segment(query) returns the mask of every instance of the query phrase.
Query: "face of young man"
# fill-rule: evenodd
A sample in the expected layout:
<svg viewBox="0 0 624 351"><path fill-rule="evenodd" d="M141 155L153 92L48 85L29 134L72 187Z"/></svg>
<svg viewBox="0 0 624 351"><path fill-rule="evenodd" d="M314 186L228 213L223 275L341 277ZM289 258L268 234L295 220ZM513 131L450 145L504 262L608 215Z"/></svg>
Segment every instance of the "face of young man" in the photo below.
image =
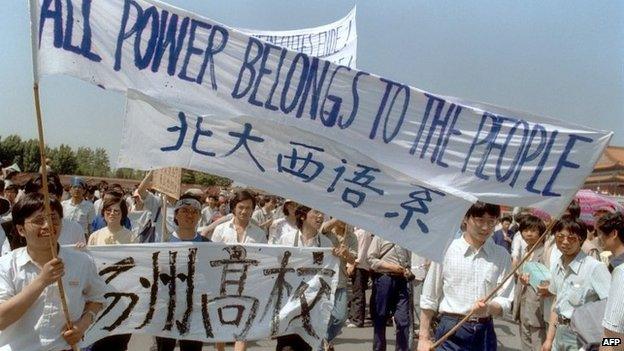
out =
<svg viewBox="0 0 624 351"><path fill-rule="evenodd" d="M184 206L179 208L176 213L175 218L178 223L178 227L181 229L194 229L196 228L200 218L200 212L195 208L191 206Z"/></svg>
<svg viewBox="0 0 624 351"><path fill-rule="evenodd" d="M602 247L607 251L615 251L621 244L618 237L617 233L618 232L614 230L610 233L608 233L602 232L598 227L597 230L599 241Z"/></svg>
<svg viewBox="0 0 624 351"><path fill-rule="evenodd" d="M248 223L253 213L254 209L254 205L252 199L241 201L237 203L234 209L234 216L240 223L244 224Z"/></svg>
<svg viewBox="0 0 624 351"><path fill-rule="evenodd" d="M486 213L482 216L478 217L473 216L469 217L466 223L466 232L467 234L473 242L482 245L490 236L493 232L494 228L498 222L498 218L490 215Z"/></svg>
<svg viewBox="0 0 624 351"><path fill-rule="evenodd" d="M503 231L507 232L509 230L511 223L511 222L506 220L501 223Z"/></svg>
<svg viewBox="0 0 624 351"><path fill-rule="evenodd" d="M85 190L82 187L78 186L72 186L70 189L70 194L72 198L77 199L83 199Z"/></svg>
<svg viewBox="0 0 624 351"><path fill-rule="evenodd" d="M306 225L312 228L316 231L319 231L323 223L324 218L324 214L318 210L312 209L306 214L306 217L304 221L304 225Z"/></svg>
<svg viewBox="0 0 624 351"><path fill-rule="evenodd" d="M29 216L25 221L23 225L17 225L16 227L20 235L26 238L28 246L39 249L49 248L50 236L52 237L52 242L56 243L59 234L61 230L61 218L54 210L51 215L52 217L52 225L49 225L45 219L44 210L40 209Z"/></svg>
<svg viewBox="0 0 624 351"><path fill-rule="evenodd" d="M570 233L567 229L564 229L559 232L555 234L556 243L557 247L561 252L564 255L568 257L573 257L577 255L580 251L582 243L580 237L574 233Z"/></svg>
<svg viewBox="0 0 624 351"><path fill-rule="evenodd" d="M521 234L523 238L527 243L529 246L533 246L538 240L541 234L537 231L539 230L531 229L527 229L521 232Z"/></svg>

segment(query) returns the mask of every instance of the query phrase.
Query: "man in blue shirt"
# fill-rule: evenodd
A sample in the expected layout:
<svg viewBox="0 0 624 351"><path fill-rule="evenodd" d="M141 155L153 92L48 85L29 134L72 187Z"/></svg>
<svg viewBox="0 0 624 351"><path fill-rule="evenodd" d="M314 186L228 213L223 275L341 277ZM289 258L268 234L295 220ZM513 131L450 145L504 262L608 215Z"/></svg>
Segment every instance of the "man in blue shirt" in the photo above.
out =
<svg viewBox="0 0 624 351"><path fill-rule="evenodd" d="M493 237L494 242L498 245L504 247L509 254L511 251L511 247L514 234L510 232L510 227L512 220L510 216L503 216L501 222L502 228L494 232Z"/></svg>

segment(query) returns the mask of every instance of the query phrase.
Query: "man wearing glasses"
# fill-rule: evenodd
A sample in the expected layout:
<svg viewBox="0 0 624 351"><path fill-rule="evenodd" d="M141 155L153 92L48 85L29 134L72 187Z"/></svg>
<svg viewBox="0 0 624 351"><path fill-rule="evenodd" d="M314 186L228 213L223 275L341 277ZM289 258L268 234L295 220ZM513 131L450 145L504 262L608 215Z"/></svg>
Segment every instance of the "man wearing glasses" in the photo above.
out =
<svg viewBox="0 0 624 351"><path fill-rule="evenodd" d="M562 255L552 269L552 280L548 290L555 296L547 336L541 350L578 350L583 346L578 340L576 335L570 327L570 319L575 309L587 303L604 299L608 297L610 285L610 276L606 266L583 252L580 248L587 236L587 231L584 225L572 217L564 216L554 225L552 230L555 234L556 245Z"/></svg>
<svg viewBox="0 0 624 351"><path fill-rule="evenodd" d="M493 240L488 240L492 234L500 215L500 206L492 204L477 202L469 209L464 218L465 229L460 237L455 239L449 247L441 264L432 262L426 277L420 301L421 312L418 350L429 350L432 344L430 332L431 321L436 313L440 316L440 321L435 333L435 339L439 339L450 330L471 311L475 311L472 317L452 336L443 343L437 350L496 350L497 342L492 317L502 315L503 311L510 311L514 286L512 279L507 281L492 300L486 303L482 300L498 285L511 269L511 258L506 249L495 244Z"/></svg>

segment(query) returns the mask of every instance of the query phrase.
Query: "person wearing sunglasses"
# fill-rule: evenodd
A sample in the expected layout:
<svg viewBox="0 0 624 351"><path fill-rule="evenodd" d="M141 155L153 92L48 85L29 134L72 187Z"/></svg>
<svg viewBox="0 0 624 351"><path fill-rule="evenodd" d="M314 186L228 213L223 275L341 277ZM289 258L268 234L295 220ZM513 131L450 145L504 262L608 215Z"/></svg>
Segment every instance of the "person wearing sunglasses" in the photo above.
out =
<svg viewBox="0 0 624 351"><path fill-rule="evenodd" d="M565 216L555 223L552 230L555 237L556 246L562 254L552 269L552 279L549 288L550 293L555 295L546 338L541 351L560 350L579 350L583 345L570 327L570 320L575 309L587 303L608 298L610 283L610 275L605 265L584 253L580 248L587 237L587 231L585 225L573 217Z"/></svg>

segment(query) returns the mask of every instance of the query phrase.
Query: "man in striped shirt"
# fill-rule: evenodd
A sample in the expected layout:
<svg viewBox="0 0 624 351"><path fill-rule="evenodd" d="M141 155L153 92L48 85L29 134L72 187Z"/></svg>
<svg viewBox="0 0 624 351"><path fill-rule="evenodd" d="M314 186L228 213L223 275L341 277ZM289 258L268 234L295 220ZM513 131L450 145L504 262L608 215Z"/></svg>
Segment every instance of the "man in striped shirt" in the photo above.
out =
<svg viewBox="0 0 624 351"><path fill-rule="evenodd" d="M469 321L459 328L456 333L444 342L437 350L496 350L497 343L492 318L509 311L512 303L514 286L512 280L507 281L491 301L486 303L482 300L498 285L511 269L511 258L506 249L495 244L493 240L489 240L499 219L501 208L497 205L477 202L469 209L464 218L465 228L461 237L454 239L446 253L442 263L432 263L426 277L420 301L421 312L418 350L429 350L432 345L430 330L431 322L437 313L441 318L435 333L435 339L439 339L450 330L471 311L475 312Z"/></svg>

